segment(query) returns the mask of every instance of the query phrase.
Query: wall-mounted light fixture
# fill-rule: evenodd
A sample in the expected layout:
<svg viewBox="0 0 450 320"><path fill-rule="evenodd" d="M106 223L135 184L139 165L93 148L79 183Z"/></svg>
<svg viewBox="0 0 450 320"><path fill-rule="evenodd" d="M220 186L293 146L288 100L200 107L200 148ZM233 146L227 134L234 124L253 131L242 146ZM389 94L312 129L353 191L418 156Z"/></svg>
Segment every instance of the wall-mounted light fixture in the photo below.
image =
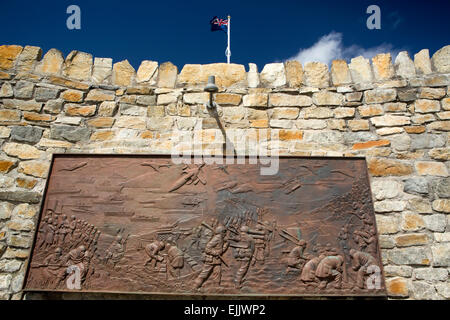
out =
<svg viewBox="0 0 450 320"><path fill-rule="evenodd" d="M209 92L210 94L209 98L209 102L205 104L207 108L212 109L218 106L215 104L217 103L213 102L213 93L219 92L218 91L219 89L215 83L215 76L209 76L208 78L208 82L204 89L204 91Z"/></svg>

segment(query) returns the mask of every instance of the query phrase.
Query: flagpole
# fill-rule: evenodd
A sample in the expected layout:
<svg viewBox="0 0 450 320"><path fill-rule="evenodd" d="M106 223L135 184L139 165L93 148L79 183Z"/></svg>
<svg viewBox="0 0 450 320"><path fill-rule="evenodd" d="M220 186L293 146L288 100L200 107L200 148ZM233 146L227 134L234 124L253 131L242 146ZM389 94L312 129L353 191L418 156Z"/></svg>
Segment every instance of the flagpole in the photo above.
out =
<svg viewBox="0 0 450 320"><path fill-rule="evenodd" d="M227 32L228 43L227 50L227 63L230 64L230 58L231 54L230 45L230 29L231 19L230 15L228 15Z"/></svg>

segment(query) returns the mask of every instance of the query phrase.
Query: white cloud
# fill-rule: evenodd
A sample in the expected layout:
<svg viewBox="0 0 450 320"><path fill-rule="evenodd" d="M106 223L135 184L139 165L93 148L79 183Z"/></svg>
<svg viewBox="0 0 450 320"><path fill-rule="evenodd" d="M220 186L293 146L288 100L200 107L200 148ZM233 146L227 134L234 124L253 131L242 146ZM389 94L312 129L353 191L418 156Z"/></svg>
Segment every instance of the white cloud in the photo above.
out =
<svg viewBox="0 0 450 320"><path fill-rule="evenodd" d="M308 48L301 48L297 54L286 60L297 60L303 63L312 62L322 62L330 65L331 61L335 59L343 59L349 62L353 58L361 55L366 58L371 58L379 53L391 53L393 61L400 50L394 49L392 45L387 43L384 43L378 46L369 48L364 48L356 44L346 47L343 45L342 38L343 38L342 33L332 32L322 37L314 44Z"/></svg>

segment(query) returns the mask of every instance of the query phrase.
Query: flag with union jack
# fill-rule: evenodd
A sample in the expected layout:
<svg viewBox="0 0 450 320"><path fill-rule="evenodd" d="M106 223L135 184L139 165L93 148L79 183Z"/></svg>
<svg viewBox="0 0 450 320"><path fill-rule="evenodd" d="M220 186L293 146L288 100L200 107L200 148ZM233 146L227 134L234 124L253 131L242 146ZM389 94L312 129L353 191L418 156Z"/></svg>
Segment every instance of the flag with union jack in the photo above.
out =
<svg viewBox="0 0 450 320"><path fill-rule="evenodd" d="M216 16L210 21L211 29L211 31L222 31L227 32L228 19L221 19Z"/></svg>

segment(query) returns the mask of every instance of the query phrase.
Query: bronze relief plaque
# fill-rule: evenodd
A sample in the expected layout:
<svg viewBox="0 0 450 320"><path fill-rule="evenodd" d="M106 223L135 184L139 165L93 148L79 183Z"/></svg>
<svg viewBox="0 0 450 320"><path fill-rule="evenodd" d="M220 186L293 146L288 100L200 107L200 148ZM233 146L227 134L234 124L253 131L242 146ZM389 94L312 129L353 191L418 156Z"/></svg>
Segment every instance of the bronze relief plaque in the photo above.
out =
<svg viewBox="0 0 450 320"><path fill-rule="evenodd" d="M260 176L260 164L250 164L248 159L230 164L174 164L170 156L86 155L54 155L45 193L25 284L25 291L65 291L203 295L304 295L385 296L385 287L374 212L365 158L326 158L280 157L278 174Z"/></svg>

